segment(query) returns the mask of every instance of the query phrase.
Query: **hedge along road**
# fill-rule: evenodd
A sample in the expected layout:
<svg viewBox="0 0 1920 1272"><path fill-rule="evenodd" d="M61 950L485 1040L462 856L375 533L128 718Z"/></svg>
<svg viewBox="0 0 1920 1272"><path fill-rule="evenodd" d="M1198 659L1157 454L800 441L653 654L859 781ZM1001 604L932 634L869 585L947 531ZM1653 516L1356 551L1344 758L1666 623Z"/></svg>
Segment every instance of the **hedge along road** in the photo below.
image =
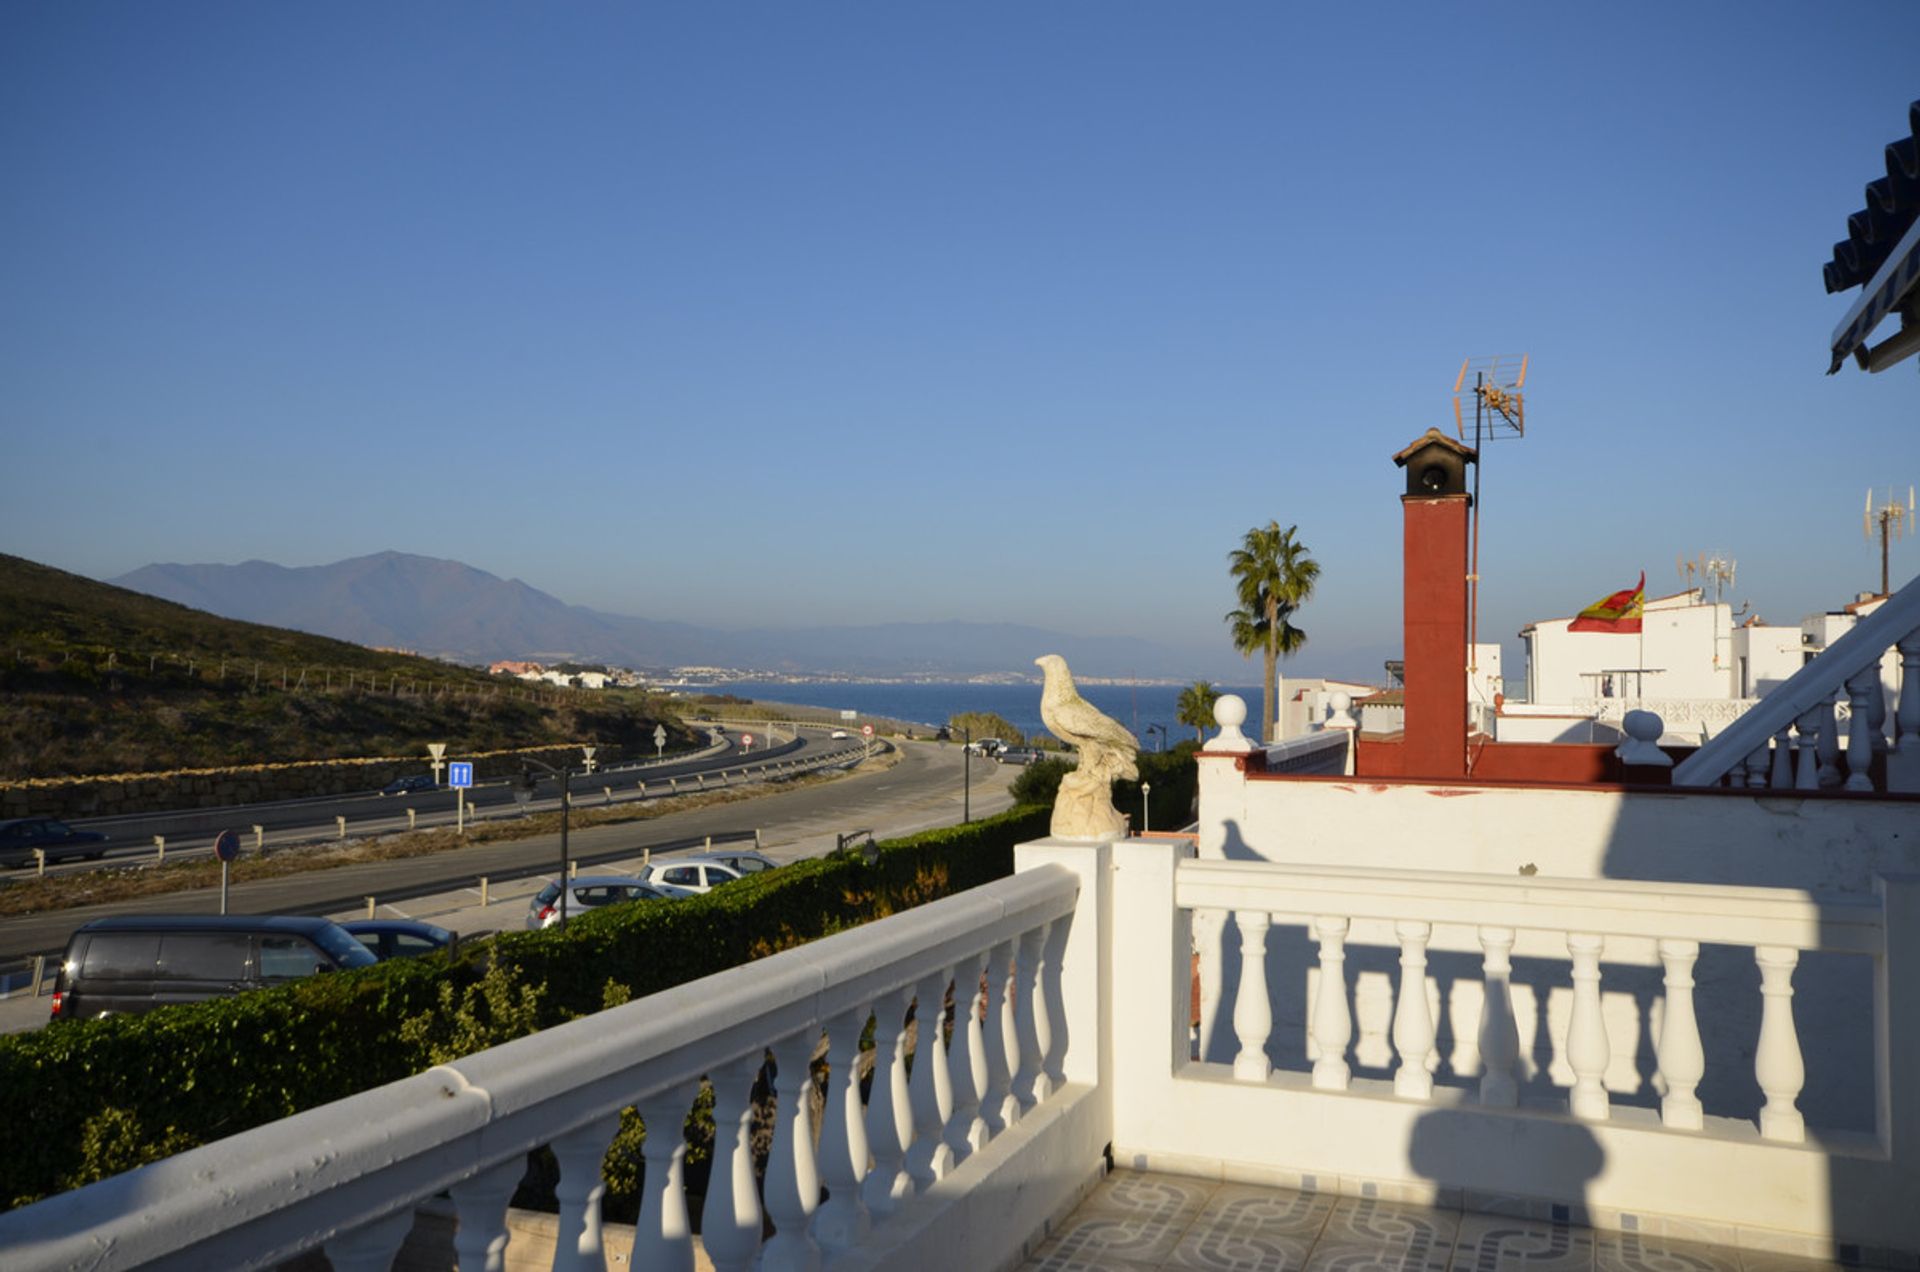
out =
<svg viewBox="0 0 1920 1272"><path fill-rule="evenodd" d="M894 766L740 801L669 813L646 821L577 829L570 833L570 855L584 862L632 857L657 845L677 845L682 852L708 836L749 838L759 828L767 855L781 862L832 848L835 834L867 829L880 839L960 822L963 802L962 754L958 744L893 742L901 756ZM418 894L439 884L535 868L557 875L559 850L557 833L515 841L482 844L421 857L372 862L233 885L228 908L235 913L331 913L362 904L366 895ZM212 887L0 920L0 959L62 949L73 930L93 918L126 913L218 913L219 889ZM1007 789L1018 770L976 760L972 762L972 811L977 818L1012 806ZM592 806L576 793L576 808Z"/></svg>

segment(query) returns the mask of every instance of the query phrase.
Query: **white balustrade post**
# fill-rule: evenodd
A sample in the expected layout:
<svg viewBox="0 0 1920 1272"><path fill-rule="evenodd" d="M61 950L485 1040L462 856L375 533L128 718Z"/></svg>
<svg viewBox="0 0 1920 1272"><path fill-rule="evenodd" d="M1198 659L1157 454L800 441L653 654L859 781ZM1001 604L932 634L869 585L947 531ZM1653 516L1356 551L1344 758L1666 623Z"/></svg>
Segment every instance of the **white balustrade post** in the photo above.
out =
<svg viewBox="0 0 1920 1272"><path fill-rule="evenodd" d="M870 1230L870 1219L862 1198L861 1183L867 1171L869 1155L859 1081L860 1040L871 1013L864 1004L834 1019L829 1030L829 1085L819 1147L819 1173L829 1195L814 1214L813 1231L822 1248L839 1251L858 1247Z"/></svg>
<svg viewBox="0 0 1920 1272"><path fill-rule="evenodd" d="M1516 1067L1518 1056L1518 1037L1511 996L1511 952L1515 939L1515 930L1502 927L1480 927L1477 932L1483 951L1483 1006L1477 1042L1483 1070L1479 1090L1481 1104L1496 1107L1516 1107L1518 1102Z"/></svg>
<svg viewBox="0 0 1920 1272"><path fill-rule="evenodd" d="M1393 1042L1401 1060L1394 1077L1395 1094L1402 1097L1424 1099L1431 1097L1432 1076L1427 1066L1434 1047L1435 1029L1428 1000L1426 980L1426 947L1430 934L1430 924L1423 921L1399 921L1394 925L1401 947L1401 978L1392 1027Z"/></svg>
<svg viewBox="0 0 1920 1272"><path fill-rule="evenodd" d="M636 1105L646 1132L641 1148L645 1166L631 1265L666 1272L693 1272L695 1265L691 1224L684 1191L685 1120L698 1089L696 1085L680 1085L649 1095Z"/></svg>
<svg viewBox="0 0 1920 1272"><path fill-rule="evenodd" d="M1319 1089L1346 1090L1350 1082L1350 1068L1345 1058L1352 1036L1352 1019L1348 1001L1344 970L1344 947L1350 921L1345 917L1321 916L1314 919L1313 928L1319 943L1319 977L1311 1017L1311 1035L1318 1053L1312 1072L1312 1084Z"/></svg>
<svg viewBox="0 0 1920 1272"><path fill-rule="evenodd" d="M1876 752L1884 753L1890 748L1886 732L1888 709L1886 684L1880 673L1880 664L1876 659L1872 672L1868 714L1872 743Z"/></svg>
<svg viewBox="0 0 1920 1272"><path fill-rule="evenodd" d="M1773 735L1772 762L1768 784L1771 789L1784 791L1794 789L1793 755L1791 725L1784 725Z"/></svg>
<svg viewBox="0 0 1920 1272"><path fill-rule="evenodd" d="M1066 1083L1065 1058L1070 1041L1069 1017L1065 1002L1063 973L1065 952L1072 923L1072 916L1063 916L1049 924L1045 933L1040 989L1048 1023L1042 1060L1042 1069L1050 1092L1059 1091Z"/></svg>
<svg viewBox="0 0 1920 1272"><path fill-rule="evenodd" d="M553 1268L556 1272L604 1272L605 1266L600 1203L606 1187L601 1173L605 1154L619 1127L618 1114L581 1126L551 1141L550 1147L560 1167L556 1189L559 1208Z"/></svg>
<svg viewBox="0 0 1920 1272"><path fill-rule="evenodd" d="M710 1077L714 1095L712 1116L716 1128L708 1191L702 1214L702 1245L717 1272L751 1272L761 1244L763 1220L755 1183L751 1138L754 1084L764 1063L763 1052L757 1051L720 1066Z"/></svg>
<svg viewBox="0 0 1920 1272"><path fill-rule="evenodd" d="M388 1272L414 1222L414 1209L410 1205L374 1221L352 1229L326 1242L322 1249L336 1272Z"/></svg>
<svg viewBox="0 0 1920 1272"><path fill-rule="evenodd" d="M1817 790L1820 784L1817 745L1822 723L1823 707L1816 707L1801 714L1795 721L1797 748L1797 761L1793 788L1797 790Z"/></svg>
<svg viewBox="0 0 1920 1272"><path fill-rule="evenodd" d="M1871 792L1873 788L1869 770L1875 754L1871 721L1870 697L1877 691L1879 683L1879 665L1877 659L1845 682L1848 695L1850 712L1847 757L1847 774L1844 785L1845 790Z"/></svg>
<svg viewBox="0 0 1920 1272"><path fill-rule="evenodd" d="M1901 690L1895 713L1896 746L1901 749L1920 745L1920 628L1897 641L1901 664Z"/></svg>
<svg viewBox="0 0 1920 1272"><path fill-rule="evenodd" d="M1840 786L1843 780L1839 764L1839 736L1837 718L1837 689L1817 709L1820 713L1820 724L1816 744L1818 760L1818 781L1821 788L1835 788Z"/></svg>
<svg viewBox="0 0 1920 1272"><path fill-rule="evenodd" d="M1703 1127L1703 1108L1694 1091L1704 1074L1704 1053L1695 1013L1693 969L1700 949L1697 940L1662 939L1656 944L1664 969L1664 1011L1656 1061L1665 1089L1661 1105L1662 1124L1674 1129L1699 1130Z"/></svg>
<svg viewBox="0 0 1920 1272"><path fill-rule="evenodd" d="M1798 951L1789 947L1760 946L1754 954L1762 975L1763 1012L1755 1060L1755 1078L1768 1099L1758 1115L1762 1138L1796 1143L1805 1141L1804 1119L1795 1104L1805 1081L1804 1063L1792 1011L1792 976L1799 957Z"/></svg>
<svg viewBox="0 0 1920 1272"><path fill-rule="evenodd" d="M904 1044L904 1017L911 990L885 995L875 1004L874 1067L870 1089L866 1130L873 1163L862 1184L862 1195L870 1214L878 1219L894 1212L900 1200L913 1194L912 1183L903 1166L913 1137Z"/></svg>
<svg viewBox="0 0 1920 1272"><path fill-rule="evenodd" d="M986 1143L987 1133L981 1113L988 1078L982 1022L984 954L962 959L953 966L954 1023L948 1051L948 1064L951 1089L951 1111L943 1136L955 1166L964 1161Z"/></svg>
<svg viewBox="0 0 1920 1272"><path fill-rule="evenodd" d="M1744 767L1746 772L1746 786L1750 789L1763 789L1767 787L1769 759L1767 746L1763 743L1747 756Z"/></svg>
<svg viewBox="0 0 1920 1272"><path fill-rule="evenodd" d="M1018 941L1018 957L1014 968L1015 1022L1020 1055L1013 1081L1013 1092L1023 1115L1051 1094L1051 1086L1043 1067L1045 1054L1051 1040L1045 1000L1041 990L1041 971L1044 958L1045 927L1022 933Z"/></svg>
<svg viewBox="0 0 1920 1272"><path fill-rule="evenodd" d="M1272 1072L1266 1048L1272 1029L1272 1009L1266 974L1266 941L1272 917L1264 911L1236 910L1234 916L1240 934L1241 968L1233 1015L1238 1047L1233 1063L1234 1078L1244 1081L1265 1082Z"/></svg>
<svg viewBox="0 0 1920 1272"><path fill-rule="evenodd" d="M1567 1042L1567 1056L1576 1078L1568 1101L1573 1115L1588 1120L1607 1120L1611 1106L1603 1081L1610 1051L1601 1005L1599 960L1605 944L1602 935L1569 933L1566 940L1572 962L1573 1004Z"/></svg>
<svg viewBox="0 0 1920 1272"><path fill-rule="evenodd" d="M815 1272L821 1265L821 1251L807 1228L818 1204L820 1186L815 1162L811 1110L812 1086L810 1064L821 1034L818 1026L810 1026L773 1044L776 1120L764 1181L765 1207L775 1232L760 1253L760 1272Z"/></svg>
<svg viewBox="0 0 1920 1272"><path fill-rule="evenodd" d="M952 1170L953 1158L943 1136L952 1110L952 1089L943 1027L948 979L945 969L921 979L916 988L916 1046L909 1086L915 1139L906 1159L906 1169L917 1190L923 1192Z"/></svg>
<svg viewBox="0 0 1920 1272"><path fill-rule="evenodd" d="M1019 1117L1019 1103L1012 1093L1012 1073L1018 1062L1017 1040L1010 984L1013 959L1013 942L1003 941L994 947L988 958L983 1045L987 1074L987 1088L980 1113L989 1137L997 1136Z"/></svg>
<svg viewBox="0 0 1920 1272"><path fill-rule="evenodd" d="M505 1272L505 1253L509 1238L507 1211L513 1195L526 1172L526 1160L524 1154L516 1154L506 1161L484 1170L452 1186L449 1193L455 1209L456 1229L453 1243L459 1272Z"/></svg>

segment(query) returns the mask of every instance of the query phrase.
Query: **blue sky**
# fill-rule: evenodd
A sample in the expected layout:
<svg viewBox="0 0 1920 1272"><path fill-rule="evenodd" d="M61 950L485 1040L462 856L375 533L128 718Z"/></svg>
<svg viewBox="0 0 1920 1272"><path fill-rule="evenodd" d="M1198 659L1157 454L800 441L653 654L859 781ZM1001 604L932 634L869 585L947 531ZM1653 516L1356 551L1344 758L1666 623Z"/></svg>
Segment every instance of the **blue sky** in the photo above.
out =
<svg viewBox="0 0 1920 1272"><path fill-rule="evenodd" d="M321 563L388 548L455 558L598 609L729 626L965 618L1137 635L1195 648L1198 672L1224 671L1225 555L1250 524L1295 524L1324 569L1299 670L1367 671L1399 640L1399 476L1388 457L1428 426L1450 423L1452 379L1463 355L1529 352L1529 436L1490 447L1484 476L1483 631L1510 638L1527 619L1568 613L1647 572L1650 592L1677 588L1674 556L1720 549L1741 561L1737 595L1773 622L1842 603L1878 577L1858 522L1866 486L1920 482L1920 375L1824 375L1826 338L1851 298L1825 296L1819 271L1920 90L1920 5L1866 0L1844 16L1817 4L946 5L10 4L0 19L0 429L10 461L0 549L101 578L156 561ZM1900 579L1920 569L1920 542L1896 548Z"/></svg>

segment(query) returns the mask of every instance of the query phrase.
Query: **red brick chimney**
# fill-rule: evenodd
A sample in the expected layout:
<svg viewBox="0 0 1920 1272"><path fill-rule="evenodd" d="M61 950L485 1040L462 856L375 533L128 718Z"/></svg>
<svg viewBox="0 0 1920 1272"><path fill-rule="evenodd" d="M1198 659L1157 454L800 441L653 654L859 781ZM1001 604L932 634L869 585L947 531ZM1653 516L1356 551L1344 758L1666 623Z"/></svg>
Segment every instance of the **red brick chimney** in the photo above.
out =
<svg viewBox="0 0 1920 1272"><path fill-rule="evenodd" d="M1403 497L1403 600L1405 719L1402 750L1404 776L1446 778L1467 775L1467 573L1470 497L1466 465L1478 462L1475 450L1431 429L1393 458L1407 472L1407 492Z"/></svg>

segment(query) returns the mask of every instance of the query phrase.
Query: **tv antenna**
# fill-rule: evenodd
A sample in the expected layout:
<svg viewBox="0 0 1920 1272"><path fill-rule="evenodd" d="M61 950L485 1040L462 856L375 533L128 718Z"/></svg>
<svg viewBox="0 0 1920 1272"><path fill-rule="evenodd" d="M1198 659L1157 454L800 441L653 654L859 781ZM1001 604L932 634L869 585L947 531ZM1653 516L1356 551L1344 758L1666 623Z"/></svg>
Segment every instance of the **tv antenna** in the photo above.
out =
<svg viewBox="0 0 1920 1272"><path fill-rule="evenodd" d="M1524 389L1529 357L1525 353L1516 357L1504 355L1464 358L1452 393L1457 435L1463 443L1467 441L1465 395L1472 395L1472 442L1478 459L1473 468L1471 555L1468 576L1469 638L1468 642L1469 672L1477 674L1477 605L1480 579L1479 552L1481 510L1480 478L1485 464L1484 443L1502 437L1523 437L1525 428Z"/></svg>
<svg viewBox="0 0 1920 1272"><path fill-rule="evenodd" d="M1877 523L1880 544L1881 566L1880 595L1889 595L1889 544L1916 529L1916 508L1914 487L1910 485L1907 505L1901 505L1890 488L1878 509L1871 487L1867 493L1865 511L1863 515L1863 535L1871 543Z"/></svg>
<svg viewBox="0 0 1920 1272"><path fill-rule="evenodd" d="M1726 591L1735 586L1737 563L1733 558L1717 553L1699 553L1694 560L1676 558L1677 572L1688 587L1692 588L1697 576L1703 599L1708 583L1713 584L1715 604L1722 602Z"/></svg>

